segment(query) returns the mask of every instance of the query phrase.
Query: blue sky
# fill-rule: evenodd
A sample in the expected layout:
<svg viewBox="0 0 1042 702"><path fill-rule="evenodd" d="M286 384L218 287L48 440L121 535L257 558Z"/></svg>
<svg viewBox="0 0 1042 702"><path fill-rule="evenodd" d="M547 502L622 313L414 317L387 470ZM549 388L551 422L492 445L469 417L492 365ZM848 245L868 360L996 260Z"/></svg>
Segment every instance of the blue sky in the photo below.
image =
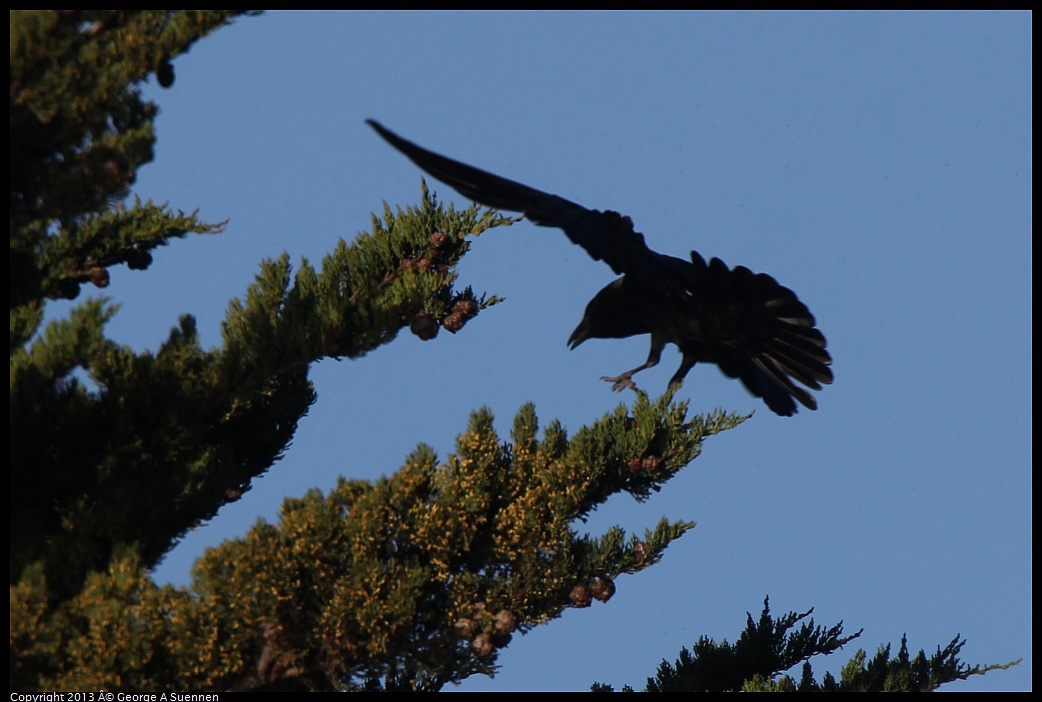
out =
<svg viewBox="0 0 1042 702"><path fill-rule="evenodd" d="M771 274L806 301L829 340L837 380L819 395L820 410L779 419L711 366L694 368L680 394L698 413L719 407L757 414L742 427L707 442L703 455L646 504L615 497L587 525L595 533L614 523L639 531L665 516L699 522L653 569L619 579L616 597L519 637L502 653L497 677L468 679L461 690L586 690L593 681L640 687L661 661L703 636L733 640L769 594L774 613L814 608L817 623L865 630L859 641L814 667L836 670L860 646L870 651L907 633L910 647L931 653L961 633L967 663L1025 662L1014 669L950 686L951 690L1031 690L1031 193L1032 173L1031 14L1021 13L292 13L239 20L176 59L173 89L145 88L161 107L155 163L142 169L134 192L213 221L231 219L226 234L171 243L146 273L116 269L107 293L124 305L109 328L111 337L140 349L157 347L181 313L196 314L205 344L216 345L228 300L243 295L263 259L285 252L317 263L337 242L369 227L369 212L419 200L420 172L363 124L369 116L426 147L592 207L626 212L657 251L685 257L690 249ZM361 360L319 363L312 372L320 401L305 418L285 458L210 524L192 532L155 572L158 580L186 584L192 561L205 547L244 533L259 518L274 520L283 498L334 486L337 476L372 478L394 471L418 442L447 454L473 409L488 405L506 433L519 406L533 400L544 423L556 417L573 431L633 397L614 395L600 379L643 362L648 340L592 341L571 352L564 343L590 297L613 277L558 232L523 223L481 236L461 266L462 284L507 298L455 335L424 343L408 333ZM660 367L636 377L654 395L664 389L680 358L671 348ZM468 204L445 186L432 184L442 198Z"/></svg>

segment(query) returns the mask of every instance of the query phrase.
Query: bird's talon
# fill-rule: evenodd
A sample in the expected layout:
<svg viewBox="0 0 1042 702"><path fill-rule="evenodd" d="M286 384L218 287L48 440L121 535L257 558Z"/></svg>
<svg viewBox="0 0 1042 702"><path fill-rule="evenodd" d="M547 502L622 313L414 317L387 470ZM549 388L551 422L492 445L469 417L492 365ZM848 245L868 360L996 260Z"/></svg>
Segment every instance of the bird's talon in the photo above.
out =
<svg viewBox="0 0 1042 702"><path fill-rule="evenodd" d="M628 377L623 376L617 377L605 377L600 378L604 381L613 383L612 390L616 392L621 392L626 389L632 389L636 391L638 389L634 382Z"/></svg>

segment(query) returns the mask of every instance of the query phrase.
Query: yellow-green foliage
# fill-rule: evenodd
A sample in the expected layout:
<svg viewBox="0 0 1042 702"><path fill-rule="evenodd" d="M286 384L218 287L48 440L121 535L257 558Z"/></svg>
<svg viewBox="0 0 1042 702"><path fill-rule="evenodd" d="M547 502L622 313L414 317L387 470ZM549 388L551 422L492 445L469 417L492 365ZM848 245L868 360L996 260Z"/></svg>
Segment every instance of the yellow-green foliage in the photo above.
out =
<svg viewBox="0 0 1042 702"><path fill-rule="evenodd" d="M590 597L576 599L575 589L589 588L595 599L608 600L619 574L637 572L657 561L668 544L694 525L662 519L654 529L628 536L618 527L595 539L575 532L576 522L612 494L626 491L639 498L660 486L697 455L703 438L743 421L730 414L687 420L685 407L664 397L653 403L641 396L630 411L623 407L569 438L556 421L539 437L534 407L524 406L514 421L513 444L499 438L488 410L476 411L452 454L441 461L430 447L419 446L396 473L373 483L343 479L327 496L314 489L303 498L286 500L278 525L259 523L246 536L209 550L196 566L192 589L156 588L132 554L116 558L106 573L93 573L79 595L50 609L40 570L33 568L12 589L12 669L17 681L38 688L154 689L174 685L182 689L236 689L297 686L310 689L352 689L375 677L406 679L414 689L437 689L447 682L494 669L495 652L517 634L557 617L565 608L589 606Z"/></svg>

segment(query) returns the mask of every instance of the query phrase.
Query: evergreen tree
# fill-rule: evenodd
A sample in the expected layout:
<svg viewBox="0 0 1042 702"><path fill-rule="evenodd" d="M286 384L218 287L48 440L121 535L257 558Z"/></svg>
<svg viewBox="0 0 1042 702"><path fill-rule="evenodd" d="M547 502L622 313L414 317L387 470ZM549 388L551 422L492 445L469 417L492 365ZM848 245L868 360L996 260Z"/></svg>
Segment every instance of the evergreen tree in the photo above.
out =
<svg viewBox="0 0 1042 702"><path fill-rule="evenodd" d="M286 501L280 520L212 550L197 564L191 588L156 587L147 573L187 530L214 516L280 457L315 396L307 375L310 364L322 358L359 357L394 339L403 327L428 340L444 329L453 333L497 299L455 287L457 265L474 235L514 221L489 211L444 209L424 188L421 206L373 217L372 231L338 247L316 267L304 260L293 273L287 256L263 262L255 283L228 308L220 349L202 349L192 317L185 315L155 352L138 353L105 336L104 325L118 310L104 298L79 301L83 286L107 287L112 265L145 270L159 246L176 237L221 231L222 227L150 202L124 202L137 170L152 158L154 105L143 100L136 86L153 75L165 87L174 83L172 59L234 16L228 12L45 11L11 13L11 359L10 372L11 678L14 689L407 689L430 690L494 668L497 653L511 638L572 608L610 599L617 575L639 571L658 561L665 547L693 525L666 521L639 537L613 529L598 537L580 536L571 526L617 491L644 498L698 454L703 438L743 421L725 414L688 419L684 405L643 399L570 436L554 421L540 432L533 407L520 409L508 443L499 439L488 411L475 412L454 453L441 459L428 447L418 447L394 476L374 483L344 480L333 490ZM56 299L78 300L67 317L43 324L46 303Z"/></svg>
<svg viewBox="0 0 1042 702"><path fill-rule="evenodd" d="M158 587L147 573L186 531L212 517L279 459L316 395L307 377L311 363L324 358L359 358L408 330L424 339L459 330L498 299L457 286L456 266L480 232L514 221L491 211L446 209L423 188L420 206L374 215L371 231L337 246L317 267L304 260L293 270L287 256L262 262L255 283L228 307L219 348L202 348L192 316L184 315L156 351L137 352L105 336L105 325L118 311L106 298L80 299L86 285L105 289L114 265L142 272L170 239L222 231L223 225L127 196L138 169L153 158L155 105L143 100L137 86L153 78L165 88L175 84L173 59L239 13L221 11L28 11L11 13L10 174L10 670L12 690L206 690L431 690L495 668L497 651L521 634L572 609L611 599L618 575L647 569L692 523L665 520L639 536L614 527L599 536L580 535L572 526L612 495L623 491L643 500L697 456L704 438L739 424L745 418L723 413L689 418L686 405L642 397L569 436L557 421L540 426L533 406L521 408L505 441L487 410L476 411L448 457L420 445L393 476L374 482L344 479L332 490L285 501L278 524L259 523L243 537L210 549L196 565L190 588ZM840 645L839 630L815 631L783 659L801 658L814 645ZM77 301L66 317L43 324L46 305L57 298ZM798 619L784 619L770 630L778 636ZM766 681L780 669L775 662L762 670ZM874 662L862 665L868 676L880 667Z"/></svg>
<svg viewBox="0 0 1042 702"><path fill-rule="evenodd" d="M826 671L820 684L815 679L809 658L834 652L861 636L861 631L844 637L842 622L827 629L815 625L809 617L813 610L799 614L791 612L777 619L771 617L767 598L758 621L747 615L747 627L734 644L718 643L704 635L690 650L682 648L676 663L662 661L654 678L647 678L646 692L726 692L739 690L749 692L897 692L932 691L944 684L1016 665L1019 661L1002 665L968 666L957 658L965 642L958 635L944 648L929 658L922 649L914 659L909 656L906 637L902 638L900 651L894 659L890 657L890 645L882 646L870 661L862 649L842 668L840 681ZM802 667L799 681L784 673L801 663ZM613 687L595 682L591 691L612 692ZM633 691L628 685L622 691Z"/></svg>

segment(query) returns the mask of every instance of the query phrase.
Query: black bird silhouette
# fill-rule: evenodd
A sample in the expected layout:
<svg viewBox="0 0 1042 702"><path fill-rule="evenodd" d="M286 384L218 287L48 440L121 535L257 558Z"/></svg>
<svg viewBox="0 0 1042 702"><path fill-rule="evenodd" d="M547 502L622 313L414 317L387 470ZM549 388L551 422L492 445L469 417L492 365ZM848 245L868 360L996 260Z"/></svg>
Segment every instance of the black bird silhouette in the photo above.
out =
<svg viewBox="0 0 1042 702"><path fill-rule="evenodd" d="M793 292L768 275L739 266L732 269L716 257L708 262L694 250L689 261L651 251L629 218L613 211L591 210L553 194L549 194L437 154L404 139L372 119L367 124L422 169L480 205L517 212L539 225L559 228L594 259L605 261L620 277L605 287L589 302L582 320L567 342L573 349L589 338L618 338L651 333L651 350L645 363L616 377L603 377L618 391L636 387L631 378L636 373L657 364L667 343L674 343L682 353L682 363L669 382L671 390L677 388L697 362L715 363L726 376L738 379L776 414L789 417L798 411L794 399L813 411L818 406L813 395L794 381L816 391L833 380L825 338L815 326L815 318Z"/></svg>

